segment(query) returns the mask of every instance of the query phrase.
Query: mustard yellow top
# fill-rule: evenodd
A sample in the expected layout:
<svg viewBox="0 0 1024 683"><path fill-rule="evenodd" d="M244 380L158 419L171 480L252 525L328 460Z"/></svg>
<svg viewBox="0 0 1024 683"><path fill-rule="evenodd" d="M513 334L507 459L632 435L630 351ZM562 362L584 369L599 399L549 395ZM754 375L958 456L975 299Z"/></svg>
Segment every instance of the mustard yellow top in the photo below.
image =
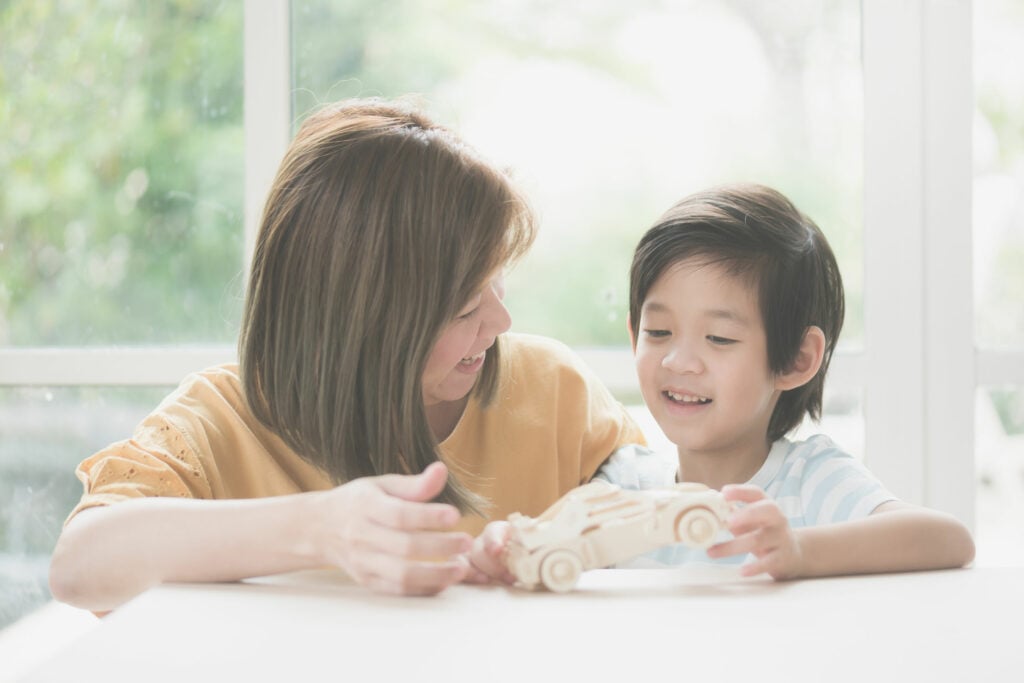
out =
<svg viewBox="0 0 1024 683"><path fill-rule="evenodd" d="M503 337L502 366L495 400L485 410L472 398L454 431L441 445L442 457L467 486L493 503L489 519L503 519L514 510L535 517L568 490L589 480L604 460L621 445L644 442L642 432L588 368L564 344L541 337L509 334ZM333 485L326 473L303 459L250 414L243 396L237 364L227 364L190 375L137 427L131 440L116 442L81 462L76 473L86 490L71 516L86 508L114 503L130 498L160 496L218 499L256 498L327 489ZM462 530L478 534L486 520L468 515L459 526Z"/></svg>

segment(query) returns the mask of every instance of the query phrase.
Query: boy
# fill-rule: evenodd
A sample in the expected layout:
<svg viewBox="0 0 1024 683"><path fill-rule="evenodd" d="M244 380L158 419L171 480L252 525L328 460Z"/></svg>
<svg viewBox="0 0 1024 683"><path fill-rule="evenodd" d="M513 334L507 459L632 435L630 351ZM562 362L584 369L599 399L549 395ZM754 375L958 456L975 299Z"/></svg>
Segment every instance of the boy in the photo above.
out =
<svg viewBox="0 0 1024 683"><path fill-rule="evenodd" d="M666 436L678 447L679 481L696 481L721 490L727 499L741 504L727 521L732 537L707 549L707 559L728 561L753 556L740 570L747 576L768 572L774 579L960 567L972 561L975 548L968 529L950 516L901 502L889 493L861 464L820 435L795 443L785 438L805 417L820 418L824 377L844 319L844 293L838 266L822 231L778 192L759 185L734 185L695 194L674 205L638 243L631 270L629 327L643 399ZM651 476L653 455L637 449L621 449L595 475L627 488L669 484ZM471 560L480 573L504 580L511 578L499 565L506 529L494 522L477 541ZM678 564L695 559L695 552L674 545L648 554L658 564Z"/></svg>

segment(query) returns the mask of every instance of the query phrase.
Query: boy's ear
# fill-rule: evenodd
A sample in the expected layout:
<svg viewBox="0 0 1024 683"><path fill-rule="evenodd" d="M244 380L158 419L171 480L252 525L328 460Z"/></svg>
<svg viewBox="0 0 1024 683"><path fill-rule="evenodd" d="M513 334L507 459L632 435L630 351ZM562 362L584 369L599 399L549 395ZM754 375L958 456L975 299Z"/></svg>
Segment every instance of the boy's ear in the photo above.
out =
<svg viewBox="0 0 1024 683"><path fill-rule="evenodd" d="M636 348L636 340L633 333L633 329L631 319L631 314L627 312L626 322L626 326L627 330L630 340L632 349L635 354Z"/></svg>
<svg viewBox="0 0 1024 683"><path fill-rule="evenodd" d="M784 391L800 387L814 378L822 364L826 340L823 332L818 326L810 326L806 330L796 357L790 369L776 377L775 388Z"/></svg>

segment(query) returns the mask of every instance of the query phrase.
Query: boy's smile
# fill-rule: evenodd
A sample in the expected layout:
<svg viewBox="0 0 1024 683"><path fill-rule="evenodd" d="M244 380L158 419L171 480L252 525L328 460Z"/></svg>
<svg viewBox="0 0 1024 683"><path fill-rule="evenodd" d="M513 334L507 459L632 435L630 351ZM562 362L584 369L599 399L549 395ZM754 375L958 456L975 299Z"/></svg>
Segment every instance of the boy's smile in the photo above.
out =
<svg viewBox="0 0 1024 683"><path fill-rule="evenodd" d="M672 401L679 404L706 405L710 403L711 399L707 397L688 393L684 391L674 391L669 389L664 391L663 394Z"/></svg>
<svg viewBox="0 0 1024 683"><path fill-rule="evenodd" d="M758 470L768 453L767 427L780 391L768 366L767 342L754 285L717 265L689 258L668 268L652 286L642 307L636 349L636 367L644 400L667 437L677 445L684 479L703 478L745 481Z"/></svg>

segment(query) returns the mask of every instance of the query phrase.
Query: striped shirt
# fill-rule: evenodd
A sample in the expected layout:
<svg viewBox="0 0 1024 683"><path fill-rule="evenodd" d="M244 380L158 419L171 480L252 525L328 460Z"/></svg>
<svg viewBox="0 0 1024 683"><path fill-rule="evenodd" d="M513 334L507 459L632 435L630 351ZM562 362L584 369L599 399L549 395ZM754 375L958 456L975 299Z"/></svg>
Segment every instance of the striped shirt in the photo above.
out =
<svg viewBox="0 0 1024 683"><path fill-rule="evenodd" d="M790 441L784 438L774 443L763 465L748 483L762 488L770 498L775 499L793 529L866 518L879 505L896 499L858 460L841 450L827 436L815 435L804 441ZM666 466L666 457L641 447L626 446L616 451L595 476L628 489L646 489L669 485L674 479L674 466ZM709 559L704 551L680 544L657 549L617 566L638 567L658 567L697 562L721 564L740 564L747 558L741 555L715 560ZM716 542L727 540L732 536L724 530Z"/></svg>

